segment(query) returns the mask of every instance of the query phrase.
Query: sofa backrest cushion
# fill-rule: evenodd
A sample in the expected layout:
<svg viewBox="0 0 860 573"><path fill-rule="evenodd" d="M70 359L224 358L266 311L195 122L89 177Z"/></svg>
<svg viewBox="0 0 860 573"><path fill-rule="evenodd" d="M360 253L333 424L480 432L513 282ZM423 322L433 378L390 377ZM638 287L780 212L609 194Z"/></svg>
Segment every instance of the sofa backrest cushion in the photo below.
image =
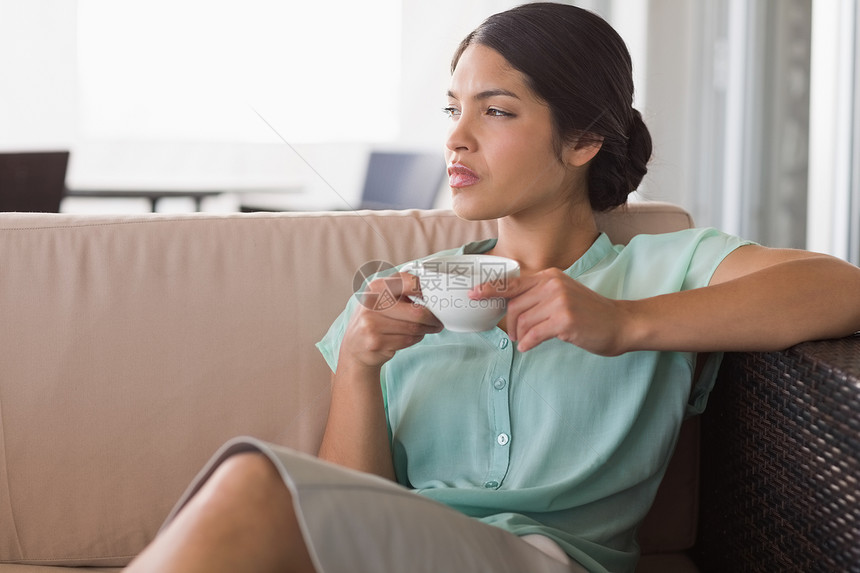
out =
<svg viewBox="0 0 860 573"><path fill-rule="evenodd" d="M314 347L351 294L354 274L368 260L396 263L495 234L494 222L464 222L446 210L385 212L96 216L0 213L0 562L109 566L123 565L150 541L185 487L219 445L235 435L250 435L313 453L319 444L329 402L330 372ZM689 228L689 216L671 206L647 204L601 217L601 224L618 243L635 234Z"/></svg>

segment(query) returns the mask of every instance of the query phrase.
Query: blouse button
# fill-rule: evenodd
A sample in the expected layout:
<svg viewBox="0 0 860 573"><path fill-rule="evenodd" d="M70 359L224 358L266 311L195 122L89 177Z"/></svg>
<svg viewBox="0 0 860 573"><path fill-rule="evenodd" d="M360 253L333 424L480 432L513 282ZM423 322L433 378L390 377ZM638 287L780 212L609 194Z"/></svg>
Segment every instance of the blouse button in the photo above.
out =
<svg viewBox="0 0 860 573"><path fill-rule="evenodd" d="M497 443L502 446L503 446L507 445L510 439L510 437L505 433L500 433L497 437Z"/></svg>
<svg viewBox="0 0 860 573"><path fill-rule="evenodd" d="M484 487L488 489L492 489L496 488L500 485L497 481L494 480L485 482Z"/></svg>
<svg viewBox="0 0 860 573"><path fill-rule="evenodd" d="M502 338L499 343L499 348L503 350L507 348L509 342L509 338Z"/></svg>
<svg viewBox="0 0 860 573"><path fill-rule="evenodd" d="M493 385L496 390L501 390L505 388L507 382L505 378L503 377L499 377L494 381Z"/></svg>

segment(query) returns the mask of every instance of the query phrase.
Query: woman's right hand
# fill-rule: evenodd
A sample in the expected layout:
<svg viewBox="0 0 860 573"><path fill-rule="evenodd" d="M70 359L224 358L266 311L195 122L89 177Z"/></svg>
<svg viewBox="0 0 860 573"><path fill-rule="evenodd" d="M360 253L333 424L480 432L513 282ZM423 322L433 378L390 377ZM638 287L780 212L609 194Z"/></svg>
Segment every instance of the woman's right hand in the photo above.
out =
<svg viewBox="0 0 860 573"><path fill-rule="evenodd" d="M413 275L402 272L387 277L375 279L368 284L361 300L349 322L341 346L339 360L353 360L354 364L366 367L379 367L393 357L396 351L418 343L426 334L439 332L442 328L440 321L426 308L413 302L409 297L419 297L421 293L418 279Z"/></svg>
<svg viewBox="0 0 860 573"><path fill-rule="evenodd" d="M341 343L337 367L332 379L332 392L328 420L318 455L323 459L354 469L379 475L392 480L396 479L393 464L383 403L380 375L381 366L393 357L396 351L419 342L426 334L441 331L441 323L425 308L408 298L421 296L417 278L407 273L399 273L388 277L374 280L367 285L360 304L356 305Z"/></svg>

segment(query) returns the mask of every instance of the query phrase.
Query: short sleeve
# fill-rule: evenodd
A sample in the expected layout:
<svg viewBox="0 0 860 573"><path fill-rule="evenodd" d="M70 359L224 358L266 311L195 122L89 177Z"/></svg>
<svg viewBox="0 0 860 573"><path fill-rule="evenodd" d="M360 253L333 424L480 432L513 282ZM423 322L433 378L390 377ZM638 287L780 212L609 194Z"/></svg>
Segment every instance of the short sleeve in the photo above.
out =
<svg viewBox="0 0 860 573"><path fill-rule="evenodd" d="M713 229L704 229L690 262L690 268L684 283L684 290L707 286L717 268L727 256L739 247L757 244ZM694 383L687 406L685 414L688 417L700 414L705 410L709 395L715 385L716 379L723 357L723 352L713 352L708 355L698 378Z"/></svg>
<svg viewBox="0 0 860 573"><path fill-rule="evenodd" d="M338 358L340 347L347 325L352 314L356 300L353 295L350 299L345 308L333 322L324 336L316 345L332 372L336 371Z"/></svg>
<svg viewBox="0 0 860 573"><path fill-rule="evenodd" d="M714 388L718 372L723 359L724 353L720 352L714 352L709 354L697 380L695 379L685 411L685 418L692 417L703 413L707 405L707 401L710 393Z"/></svg>
<svg viewBox="0 0 860 573"><path fill-rule="evenodd" d="M722 232L712 228L697 229L697 239L694 244L694 250L691 256L687 273L681 290L687 290L707 286L717 268L728 255L739 247L756 244L754 242L742 239Z"/></svg>

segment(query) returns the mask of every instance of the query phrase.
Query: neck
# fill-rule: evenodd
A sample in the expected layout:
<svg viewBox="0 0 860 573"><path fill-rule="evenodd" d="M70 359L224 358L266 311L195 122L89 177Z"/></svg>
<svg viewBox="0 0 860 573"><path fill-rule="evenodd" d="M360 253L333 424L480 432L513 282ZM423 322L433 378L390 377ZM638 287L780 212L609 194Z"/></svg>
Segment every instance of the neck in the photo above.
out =
<svg viewBox="0 0 860 573"><path fill-rule="evenodd" d="M491 252L496 255L512 258L519 262L522 274L530 274L552 267L566 269L582 256L591 246L599 235L594 215L589 206L583 206L578 208L558 209L537 219L525 220L512 216L499 219L498 242Z"/></svg>

